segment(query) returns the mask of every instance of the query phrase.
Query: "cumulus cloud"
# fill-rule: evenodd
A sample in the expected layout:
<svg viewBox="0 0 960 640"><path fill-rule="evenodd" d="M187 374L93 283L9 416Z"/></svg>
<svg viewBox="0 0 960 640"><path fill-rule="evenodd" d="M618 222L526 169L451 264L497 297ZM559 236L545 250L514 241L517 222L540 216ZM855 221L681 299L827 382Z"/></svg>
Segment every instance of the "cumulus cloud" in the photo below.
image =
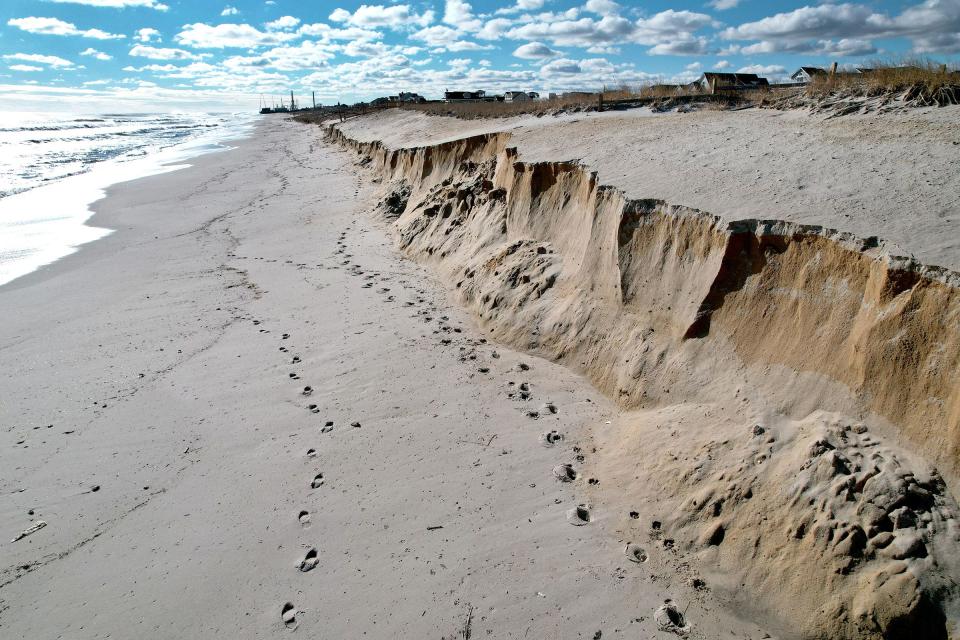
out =
<svg viewBox="0 0 960 640"><path fill-rule="evenodd" d="M15 71L24 72L35 72L42 71L45 69L42 67L30 65L18 64L8 65L8 69Z"/></svg>
<svg viewBox="0 0 960 640"><path fill-rule="evenodd" d="M733 65L729 61L725 60L718 60L713 66L714 69L720 70L724 70L729 68Z"/></svg>
<svg viewBox="0 0 960 640"><path fill-rule="evenodd" d="M295 28L301 23L300 19L288 15L266 23L264 26L269 30L287 30Z"/></svg>
<svg viewBox="0 0 960 640"><path fill-rule="evenodd" d="M442 50L454 52L491 49L491 45L483 45L461 38L461 32L456 29L442 25L436 25L419 30L410 36L414 39L421 40L438 51Z"/></svg>
<svg viewBox="0 0 960 640"><path fill-rule="evenodd" d="M160 42L162 36L158 30L151 28L140 28L137 32L133 39L146 43L154 41Z"/></svg>
<svg viewBox="0 0 960 640"><path fill-rule="evenodd" d="M159 48L147 45L137 44L130 49L129 56L142 57L159 60L197 60L202 58L202 55L197 55L182 49L170 48Z"/></svg>
<svg viewBox="0 0 960 640"><path fill-rule="evenodd" d="M410 26L426 26L434 21L434 13L428 10L422 14L417 14L408 4L397 4L392 6L374 5L361 5L353 14L342 8L337 8L330 14L329 19L334 22L344 23L363 28L389 28L393 29Z"/></svg>
<svg viewBox="0 0 960 640"><path fill-rule="evenodd" d="M443 18L443 22L453 26L461 31L470 32L480 30L482 22L473 14L471 5L463 0L446 0Z"/></svg>
<svg viewBox="0 0 960 640"><path fill-rule="evenodd" d="M740 0L713 0L707 4L717 10L726 10L734 8L740 4Z"/></svg>
<svg viewBox="0 0 960 640"><path fill-rule="evenodd" d="M261 31L248 24L241 24L225 23L213 26L202 23L186 24L175 37L176 42L188 46L199 48L255 48L263 46L282 44L298 37L297 34L285 31Z"/></svg>
<svg viewBox="0 0 960 640"><path fill-rule="evenodd" d="M16 18L8 20L7 24L29 33L47 35L70 36L78 36L102 40L117 39L125 38L125 35L113 34L95 28L85 30L77 28L74 24L54 18L42 17L26 17L24 18Z"/></svg>
<svg viewBox="0 0 960 640"><path fill-rule="evenodd" d="M345 41L364 40L377 40L382 37L381 33L377 31L355 27L348 27L340 29L332 27L324 23L303 24L297 32L301 35L320 38L324 41L339 40Z"/></svg>
<svg viewBox="0 0 960 640"><path fill-rule="evenodd" d="M549 48L543 43L533 42L522 45L513 51L513 56L523 59L537 59L550 58L559 55L559 52Z"/></svg>
<svg viewBox="0 0 960 640"><path fill-rule="evenodd" d="M544 17L510 29L505 35L513 39L551 42L555 46L569 46L587 48L607 47L619 44L633 43L652 46L650 54L699 55L706 51L708 41L704 37L695 35L696 31L714 24L713 18L705 14L686 11L667 10L646 18L633 21L616 14L605 14L599 19L585 17L572 20L569 13ZM610 10L612 4L598 3L595 9Z"/></svg>
<svg viewBox="0 0 960 640"><path fill-rule="evenodd" d="M34 54L16 53L2 56L6 60L11 60L44 65L50 67L67 69L74 67L74 63L61 57L50 55Z"/></svg>
<svg viewBox="0 0 960 640"><path fill-rule="evenodd" d="M511 29L514 24L511 20L503 18L496 18L487 21L474 35L479 39L488 40L498 40Z"/></svg>
<svg viewBox="0 0 960 640"><path fill-rule="evenodd" d="M92 57L98 60L103 61L108 61L112 59L110 55L92 48L88 48L80 53L80 55Z"/></svg>
<svg viewBox="0 0 960 640"><path fill-rule="evenodd" d="M137 7L149 8L161 11L167 11L170 7L156 0L47 0L48 2L84 5L94 7L114 8Z"/></svg>
<svg viewBox="0 0 960 640"><path fill-rule="evenodd" d="M755 64L742 67L737 70L736 73L747 73L761 75L769 75L782 74L786 72L786 69L780 65L761 65Z"/></svg>
<svg viewBox="0 0 960 640"><path fill-rule="evenodd" d="M516 3L512 6L498 9L495 13L499 15L508 15L528 11L538 10L544 6L544 0L516 0Z"/></svg>
<svg viewBox="0 0 960 640"><path fill-rule="evenodd" d="M232 6L227 5L221 12L220 15L225 17L228 16L238 15L240 13L238 9Z"/></svg>
<svg viewBox="0 0 960 640"><path fill-rule="evenodd" d="M587 11L601 15L617 15L620 9L619 5L611 0L587 0L587 1L583 8Z"/></svg>
<svg viewBox="0 0 960 640"><path fill-rule="evenodd" d="M832 5L806 6L726 29L721 33L722 37L733 40L758 40L751 50L767 52L835 52L839 55L862 55L876 51L870 40L903 37L912 40L914 51L918 53L960 53L960 0L927 0L906 9L894 16L878 12L866 5L849 3Z"/></svg>

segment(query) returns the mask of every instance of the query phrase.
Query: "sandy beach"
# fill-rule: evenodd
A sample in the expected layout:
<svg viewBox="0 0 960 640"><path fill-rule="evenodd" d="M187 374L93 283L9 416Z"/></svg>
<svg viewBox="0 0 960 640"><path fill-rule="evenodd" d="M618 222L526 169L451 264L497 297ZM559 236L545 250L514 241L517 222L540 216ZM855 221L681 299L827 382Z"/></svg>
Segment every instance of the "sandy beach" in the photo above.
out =
<svg viewBox="0 0 960 640"><path fill-rule="evenodd" d="M926 270L887 298L875 278L893 280L901 252L931 265L958 268L957 172L950 169L956 128L918 164L862 161L888 144L917 159L925 138L947 130L954 108L901 124L915 140L849 141L833 148L793 141L778 161L738 153L748 134L769 137L779 119L816 142L871 123L823 124L791 113L599 114L592 130L583 116L469 122L398 112L349 121L331 130L270 116L232 150L200 157L188 168L111 187L89 223L116 232L0 289L0 421L2 428L0 634L5 638L649 638L952 637L957 619L956 402L956 296L950 275ZM785 224L751 228L759 256L734 287L716 274L731 259L729 220L778 219ZM691 148L726 131L735 140L704 174L691 173ZM805 223L888 240L882 247L795 226ZM914 350L927 368L922 389L910 386ZM931 398L915 416L899 412L921 397ZM872 384L899 389L887 404ZM742 181L758 162L772 174ZM901 215L907 202L923 202L913 219ZM672 142L655 127L681 132ZM860 188L868 172L877 190Z"/></svg>
<svg viewBox="0 0 960 640"><path fill-rule="evenodd" d="M2 519L6 524L0 610L3 637L270 637L288 632L280 614L285 602L294 604L297 635L350 638L433 637L539 637L630 637L655 630L652 613L668 597L697 617L703 637L763 637L760 627L725 611L666 555L639 566L623 555L629 513L599 510L588 528L568 525L565 512L580 503L599 501L585 488L557 481L550 470L581 452L590 458L589 428L616 418L616 409L583 379L555 364L490 343L427 271L397 256L387 233L366 215L371 196L346 153L320 142L319 131L273 118L234 150L201 158L189 169L112 187L91 222L118 232L3 288L3 440ZM40 519L47 526L15 543L8 541ZM540 435L555 430L564 436L558 446L543 446ZM312 548L317 550L316 568L305 572L301 563ZM533 420L526 413L549 403L556 408Z"/></svg>

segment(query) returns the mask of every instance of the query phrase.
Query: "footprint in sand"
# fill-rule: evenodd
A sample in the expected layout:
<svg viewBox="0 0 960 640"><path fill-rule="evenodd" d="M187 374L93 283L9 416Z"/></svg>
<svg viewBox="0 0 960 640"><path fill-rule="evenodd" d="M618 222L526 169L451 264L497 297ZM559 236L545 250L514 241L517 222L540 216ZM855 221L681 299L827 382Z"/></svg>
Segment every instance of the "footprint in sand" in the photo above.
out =
<svg viewBox="0 0 960 640"><path fill-rule="evenodd" d="M281 615L282 622L287 628L292 630L296 628L298 624L296 618L296 613L294 605L288 602L282 606Z"/></svg>
<svg viewBox="0 0 960 640"><path fill-rule="evenodd" d="M298 356L294 356L292 359L291 363L294 364L299 363L301 360L302 359Z"/></svg>
<svg viewBox="0 0 960 640"><path fill-rule="evenodd" d="M318 472L314 478L311 483L311 488L316 489L323 485L324 481L323 474Z"/></svg>
<svg viewBox="0 0 960 640"><path fill-rule="evenodd" d="M307 407L310 412L315 414L320 412L318 411L320 411L319 407L315 404L311 404L307 406Z"/></svg>
<svg viewBox="0 0 960 640"><path fill-rule="evenodd" d="M333 430L334 424L332 421L327 421L323 427L321 429L321 433L328 433Z"/></svg>
<svg viewBox="0 0 960 640"><path fill-rule="evenodd" d="M282 335L282 339L289 339L290 335L291 334L285 333L283 334Z"/></svg>
<svg viewBox="0 0 960 640"><path fill-rule="evenodd" d="M295 379L293 380L299 379L298 373L292 372L289 374L290 379Z"/></svg>
<svg viewBox="0 0 960 640"><path fill-rule="evenodd" d="M307 396L311 395L313 390L311 386L305 386L302 391L302 395Z"/></svg>
<svg viewBox="0 0 960 640"><path fill-rule="evenodd" d="M558 443L562 441L564 437L561 433L555 430L552 430L541 435L541 443L545 446L553 446Z"/></svg>
<svg viewBox="0 0 960 640"><path fill-rule="evenodd" d="M309 448L306 453L307 458L308 457L315 457L317 454L316 449L312 448Z"/></svg>
<svg viewBox="0 0 960 640"><path fill-rule="evenodd" d="M298 513L298 519L299 523L305 527L309 525L311 520L311 517L308 511L303 510Z"/></svg>
<svg viewBox="0 0 960 640"><path fill-rule="evenodd" d="M571 464L562 464L554 467L553 470L553 474L560 482L572 482L579 476Z"/></svg>
<svg viewBox="0 0 960 640"><path fill-rule="evenodd" d="M568 523L575 526L582 526L591 522L592 517L589 509L586 505L581 504L567 511L566 518Z"/></svg>
<svg viewBox="0 0 960 640"><path fill-rule="evenodd" d="M319 562L317 549L311 548L297 566L300 572L307 572L315 568Z"/></svg>
<svg viewBox="0 0 960 640"><path fill-rule="evenodd" d="M624 552L629 560L638 564L647 562L648 558L647 552L640 546L634 543L628 543L625 548Z"/></svg>

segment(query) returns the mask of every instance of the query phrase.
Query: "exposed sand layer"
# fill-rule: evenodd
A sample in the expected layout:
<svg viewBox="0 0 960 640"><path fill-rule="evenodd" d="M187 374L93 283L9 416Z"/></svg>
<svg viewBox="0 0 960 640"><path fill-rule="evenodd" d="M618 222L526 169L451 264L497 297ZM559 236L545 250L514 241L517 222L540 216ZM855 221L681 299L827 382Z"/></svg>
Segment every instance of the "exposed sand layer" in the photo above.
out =
<svg viewBox="0 0 960 640"><path fill-rule="evenodd" d="M367 214L376 202L352 165L355 157L319 142L320 130L269 118L238 150L203 157L190 169L116 186L98 207L92 222L118 231L47 268L0 289L0 445L0 546L0 637L7 638L595 638L674 637L657 624L701 638L763 638L766 630L726 602L685 551L648 542L650 519L620 491L599 491L616 479L593 474L595 431L620 429L619 410L580 377L563 367L488 341L467 313L452 303L429 271L397 256L386 233ZM681 626L672 623L666 599L686 617ZM627 543L642 543L644 554L624 554ZM576 477L552 471L569 463Z"/></svg>
<svg viewBox="0 0 960 640"><path fill-rule="evenodd" d="M641 200L603 183L593 169L567 160L528 162L523 150L535 135L569 151L579 132L574 125L547 125L535 133L494 132L404 149L353 135L379 131L389 123L393 141L419 136L423 123L401 112L330 128L331 139L354 150L385 188L379 214L395 226L399 246L409 255L433 266L496 339L580 370L623 407L645 409L595 434L600 456L587 463L607 500L640 504L639 518L659 523L626 552L645 556L647 544L695 553L732 599L793 637L875 638L944 637L957 621L957 506L945 482L927 460L937 463L955 486L960 448L960 386L954 374L960 365L960 276L944 268L921 265L883 241L790 220L724 218L661 200L658 190ZM719 184L721 209L735 197L735 185ZM630 164L620 149L607 149L607 163ZM872 228L894 232L907 225L880 220ZM643 148L643 135L622 140L623 147ZM738 114L723 114L730 128L742 128ZM747 188L741 202L764 193ZM751 145L741 134L733 144Z"/></svg>
<svg viewBox="0 0 960 640"><path fill-rule="evenodd" d="M727 220L776 219L843 230L864 238L876 236L925 263L960 270L960 215L956 203L960 193L960 106L938 109L920 109L901 114L853 116L832 120L796 111L751 110L735 112L712 111L654 114L647 109L538 118L526 117L501 120L469 120L426 116L418 112L391 110L377 116L347 121L339 128L352 139L364 142L380 141L389 148L425 146L479 134L507 131L525 162L577 160L597 172L599 183L620 188L629 198L651 198L710 212Z"/></svg>

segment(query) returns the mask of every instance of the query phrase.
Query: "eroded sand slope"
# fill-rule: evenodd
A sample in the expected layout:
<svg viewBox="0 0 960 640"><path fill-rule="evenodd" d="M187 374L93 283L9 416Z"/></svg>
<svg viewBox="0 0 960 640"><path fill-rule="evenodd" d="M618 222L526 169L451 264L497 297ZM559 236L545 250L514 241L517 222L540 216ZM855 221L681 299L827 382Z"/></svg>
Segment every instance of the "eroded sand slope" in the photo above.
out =
<svg viewBox="0 0 960 640"><path fill-rule="evenodd" d="M955 487L960 436L960 388L954 375L960 364L960 277L948 269L923 265L885 241L789 220L722 217L602 184L590 167L560 159L527 163L508 132L491 132L429 145L400 148L350 137L365 125L360 121L329 129L331 139L354 150L385 188L380 214L394 225L399 245L410 256L433 265L495 338L571 366L635 414L594 435L601 455L586 466L601 479L596 491L607 501L646 505L647 536L633 544L684 549L713 571L714 584L741 607L783 625L785 635L804 637L944 637L955 622L957 507L947 483Z"/></svg>

